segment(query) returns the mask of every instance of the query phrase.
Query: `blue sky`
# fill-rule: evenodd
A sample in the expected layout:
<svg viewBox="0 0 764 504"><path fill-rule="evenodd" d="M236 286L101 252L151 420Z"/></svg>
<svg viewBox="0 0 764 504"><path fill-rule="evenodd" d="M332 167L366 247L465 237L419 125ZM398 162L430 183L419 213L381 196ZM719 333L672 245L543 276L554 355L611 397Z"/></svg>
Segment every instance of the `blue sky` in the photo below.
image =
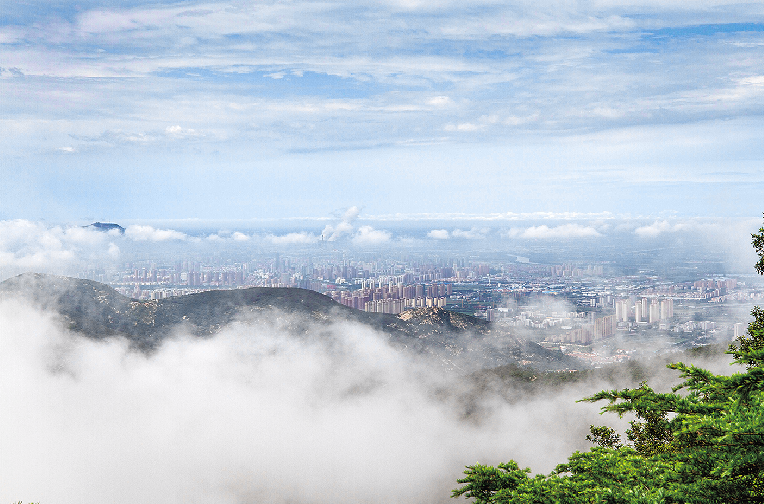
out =
<svg viewBox="0 0 764 504"><path fill-rule="evenodd" d="M759 217L764 209L764 4L743 2L497 1L213 2L1 1L0 11L0 218L54 221L184 219L271 219L323 217L356 204L367 217L545 212L643 217Z"/></svg>

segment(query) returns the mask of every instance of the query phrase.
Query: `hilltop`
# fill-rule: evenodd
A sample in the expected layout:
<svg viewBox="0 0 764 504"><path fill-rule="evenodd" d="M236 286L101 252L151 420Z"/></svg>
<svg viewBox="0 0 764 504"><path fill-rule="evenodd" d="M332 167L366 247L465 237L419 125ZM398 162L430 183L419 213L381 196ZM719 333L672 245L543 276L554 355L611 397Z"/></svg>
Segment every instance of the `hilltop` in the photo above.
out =
<svg viewBox="0 0 764 504"><path fill-rule="evenodd" d="M541 369L555 369L580 366L578 362L558 352L549 351L533 343L521 341L495 328L485 320L435 307L409 310L398 315L369 313L349 308L320 293L298 288L255 287L243 289L209 291L159 300L141 301L125 297L107 285L95 281L34 273L26 273L0 283L0 298L14 296L28 300L38 307L58 313L66 328L91 338L126 337L135 348L149 352L179 328L197 337L210 337L234 321L274 325L278 319L280 329L298 337L307 334L312 325L329 329L333 323L352 323L371 328L385 335L391 344L414 352L435 355L450 369L478 369L525 361Z"/></svg>

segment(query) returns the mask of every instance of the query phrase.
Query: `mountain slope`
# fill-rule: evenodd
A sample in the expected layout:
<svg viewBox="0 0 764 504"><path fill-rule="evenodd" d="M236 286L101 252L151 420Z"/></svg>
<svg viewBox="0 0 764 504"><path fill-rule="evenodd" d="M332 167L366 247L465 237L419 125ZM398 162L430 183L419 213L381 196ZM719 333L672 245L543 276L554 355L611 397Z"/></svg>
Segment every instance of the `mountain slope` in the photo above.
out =
<svg viewBox="0 0 764 504"><path fill-rule="evenodd" d="M487 321L437 308L424 308L407 311L399 315L368 313L346 307L317 292L293 288L254 288L210 291L159 300L140 301L123 296L110 287L94 281L31 273L26 273L0 283L0 297L17 296L28 300L41 308L59 313L67 328L93 338L124 336L138 349L149 351L159 345L163 339L179 328L198 336L211 336L233 321L273 325L279 319L279 328L297 336L305 335L315 326L330 329L332 324L346 322L360 324L385 334L391 343L415 352L435 355L450 368L466 370L497 366L522 360L530 361L551 369L571 366L561 354L548 351L537 345L520 341L495 329Z"/></svg>

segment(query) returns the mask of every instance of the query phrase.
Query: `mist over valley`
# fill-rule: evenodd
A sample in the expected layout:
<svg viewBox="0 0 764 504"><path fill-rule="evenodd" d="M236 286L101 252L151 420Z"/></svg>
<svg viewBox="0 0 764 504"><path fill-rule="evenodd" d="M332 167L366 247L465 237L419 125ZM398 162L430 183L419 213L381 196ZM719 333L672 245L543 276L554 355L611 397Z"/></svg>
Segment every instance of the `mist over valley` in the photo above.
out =
<svg viewBox="0 0 764 504"><path fill-rule="evenodd" d="M538 504L539 500L580 504L722 504L764 501L764 208L764 8L750 0L608 1L257 0L0 0L0 503L28 504L443 504Z"/></svg>

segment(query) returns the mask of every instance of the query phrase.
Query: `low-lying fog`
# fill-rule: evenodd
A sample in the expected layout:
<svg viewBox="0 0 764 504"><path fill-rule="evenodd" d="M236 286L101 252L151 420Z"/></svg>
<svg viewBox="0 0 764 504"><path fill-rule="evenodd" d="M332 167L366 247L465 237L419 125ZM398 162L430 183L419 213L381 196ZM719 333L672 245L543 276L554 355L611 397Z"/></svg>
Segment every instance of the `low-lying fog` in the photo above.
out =
<svg viewBox="0 0 764 504"><path fill-rule="evenodd" d="M477 462L495 464L512 458L536 472L548 472L575 450L589 449L584 438L590 424L624 427L616 417L599 415L599 405L574 402L602 388L603 384L576 385L561 390L559 394L528 397L510 403L488 393L479 399L481 415L467 416L457 394L444 394L462 388L459 379L445 382L440 368L388 346L383 335L353 324L315 327L300 340L279 329L278 321L268 325L232 324L211 339L196 339L179 334L150 356L131 351L124 340L92 341L62 330L56 317L9 299L0 303L0 502L33 501L49 504L122 503L256 503L429 503L446 502L465 466Z"/></svg>

